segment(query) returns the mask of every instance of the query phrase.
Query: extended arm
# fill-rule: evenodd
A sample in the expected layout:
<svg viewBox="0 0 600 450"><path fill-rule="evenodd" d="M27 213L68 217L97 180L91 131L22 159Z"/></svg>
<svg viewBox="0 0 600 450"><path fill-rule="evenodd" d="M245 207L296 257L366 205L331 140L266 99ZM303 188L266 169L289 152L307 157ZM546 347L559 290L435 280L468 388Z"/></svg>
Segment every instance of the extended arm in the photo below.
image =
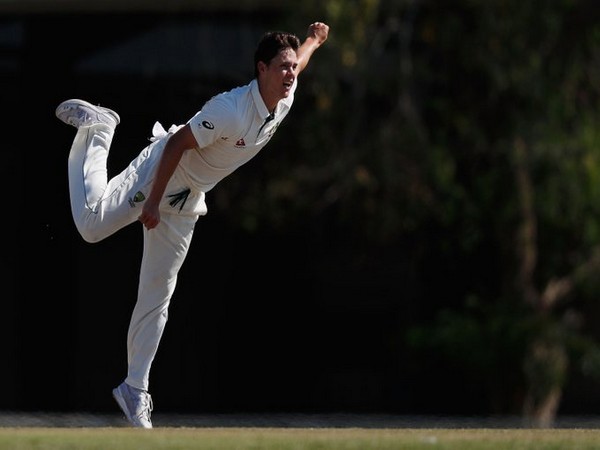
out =
<svg viewBox="0 0 600 450"><path fill-rule="evenodd" d="M149 195L143 206L142 211L138 219L147 229L151 229L157 226L160 221L160 217L159 206L167 185L182 157L184 152L195 147L197 143L193 135L188 123L171 136L166 144L158 166L154 181Z"/></svg>
<svg viewBox="0 0 600 450"><path fill-rule="evenodd" d="M306 67L314 51L322 45L328 39L329 26L321 22L315 22L309 26L306 38L297 51L298 62L297 73L301 73Z"/></svg>

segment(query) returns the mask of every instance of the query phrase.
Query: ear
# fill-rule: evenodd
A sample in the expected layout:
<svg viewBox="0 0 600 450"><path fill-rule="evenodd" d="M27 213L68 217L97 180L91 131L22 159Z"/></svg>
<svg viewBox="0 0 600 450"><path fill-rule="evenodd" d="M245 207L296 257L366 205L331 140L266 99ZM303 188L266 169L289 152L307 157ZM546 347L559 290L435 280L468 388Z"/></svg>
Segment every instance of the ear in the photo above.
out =
<svg viewBox="0 0 600 450"><path fill-rule="evenodd" d="M268 68L267 64L266 64L262 61L258 61L257 65L258 73L262 73L266 72Z"/></svg>

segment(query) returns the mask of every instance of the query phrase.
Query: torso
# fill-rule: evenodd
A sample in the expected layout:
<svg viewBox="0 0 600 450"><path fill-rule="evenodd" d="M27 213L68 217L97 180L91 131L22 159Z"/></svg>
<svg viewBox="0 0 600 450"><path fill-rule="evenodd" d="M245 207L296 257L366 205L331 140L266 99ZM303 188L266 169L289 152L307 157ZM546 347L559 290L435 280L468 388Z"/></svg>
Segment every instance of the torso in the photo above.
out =
<svg viewBox="0 0 600 450"><path fill-rule="evenodd" d="M261 98L256 80L248 84L218 95L209 100L199 112L188 121L198 144L197 150L185 152L179 167L196 190L206 192L214 187L218 182L255 156L269 141L288 112L293 102L295 85L290 96L279 102L272 120L267 120L270 114Z"/></svg>

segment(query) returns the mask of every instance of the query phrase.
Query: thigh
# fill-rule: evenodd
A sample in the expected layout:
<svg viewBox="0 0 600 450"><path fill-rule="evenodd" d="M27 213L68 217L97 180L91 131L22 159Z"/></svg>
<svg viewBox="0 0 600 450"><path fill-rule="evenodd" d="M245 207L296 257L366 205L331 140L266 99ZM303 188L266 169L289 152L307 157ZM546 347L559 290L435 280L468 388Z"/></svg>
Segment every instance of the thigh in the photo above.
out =
<svg viewBox="0 0 600 450"><path fill-rule="evenodd" d="M144 229L144 245L140 277L147 283L156 284L175 282L178 273L187 255L191 242L196 221L198 217L182 216L171 214L164 214L158 226L150 230Z"/></svg>

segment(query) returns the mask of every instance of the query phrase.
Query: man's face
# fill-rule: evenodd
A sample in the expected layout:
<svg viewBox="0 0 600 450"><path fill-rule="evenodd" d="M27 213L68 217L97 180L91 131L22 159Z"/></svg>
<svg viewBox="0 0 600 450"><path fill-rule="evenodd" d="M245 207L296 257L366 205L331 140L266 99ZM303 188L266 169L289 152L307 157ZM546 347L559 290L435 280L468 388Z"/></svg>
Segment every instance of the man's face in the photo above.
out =
<svg viewBox="0 0 600 450"><path fill-rule="evenodd" d="M296 78L297 62L297 55L293 49L290 48L280 51L268 64L259 63L259 75L261 79L262 93L267 103L278 101L289 96L291 88Z"/></svg>

